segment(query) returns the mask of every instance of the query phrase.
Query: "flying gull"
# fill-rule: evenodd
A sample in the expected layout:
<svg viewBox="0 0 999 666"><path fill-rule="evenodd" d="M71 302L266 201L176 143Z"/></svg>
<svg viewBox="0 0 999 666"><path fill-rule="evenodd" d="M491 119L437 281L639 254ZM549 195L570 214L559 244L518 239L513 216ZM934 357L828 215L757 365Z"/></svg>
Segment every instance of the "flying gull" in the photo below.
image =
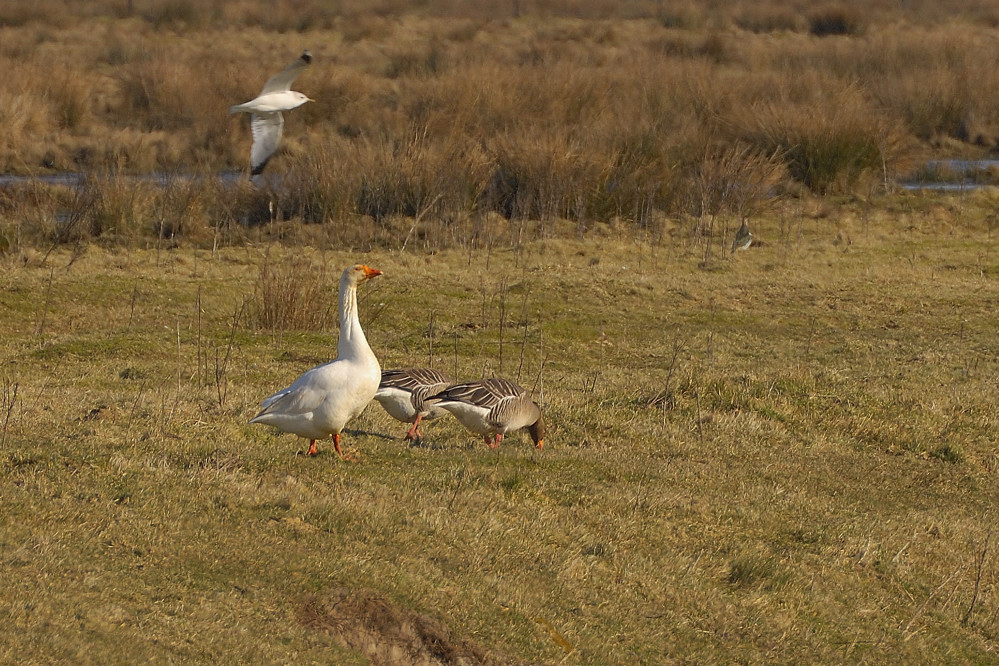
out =
<svg viewBox="0 0 999 666"><path fill-rule="evenodd" d="M251 153L251 177L259 175L277 149L282 135L284 120L281 112L292 110L312 100L302 93L290 90L291 85L297 76L312 63L312 57L309 51L305 49L300 57L279 73L268 80L258 96L251 101L230 107L230 113L251 112L251 127L253 138Z"/></svg>

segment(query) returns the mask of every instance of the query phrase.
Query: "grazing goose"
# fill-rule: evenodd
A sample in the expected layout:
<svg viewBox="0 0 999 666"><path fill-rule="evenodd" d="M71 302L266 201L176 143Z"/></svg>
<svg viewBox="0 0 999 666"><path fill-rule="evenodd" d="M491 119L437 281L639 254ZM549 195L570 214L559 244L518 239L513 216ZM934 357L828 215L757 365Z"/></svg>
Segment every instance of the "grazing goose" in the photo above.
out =
<svg viewBox="0 0 999 666"><path fill-rule="evenodd" d="M753 237L748 227L748 222L744 219L740 227L737 231L732 246L732 251L733 253L739 250L746 250L753 244Z"/></svg>
<svg viewBox="0 0 999 666"><path fill-rule="evenodd" d="M270 396L263 401L261 410L250 422L274 426L280 430L311 440L307 455L317 455L316 439L332 437L336 453L343 459L340 443L340 432L346 424L361 413L374 396L380 382L380 366L367 342L358 318L356 290L358 284L382 273L361 264L345 269L340 280L338 302L340 329L336 359L308 370L289 387Z"/></svg>
<svg viewBox="0 0 999 666"><path fill-rule="evenodd" d="M245 112L251 113L251 129L254 141L251 150L251 178L260 174L277 149L282 135L284 122L281 112L292 110L312 100L302 93L290 90L290 86L298 75L312 63L311 53L306 49L296 61L267 81L259 95L251 101L230 107L230 114Z"/></svg>
<svg viewBox="0 0 999 666"><path fill-rule="evenodd" d="M492 448L498 447L504 435L526 427L536 447L541 450L546 430L544 419L540 409L524 388L509 380L494 378L454 385L428 398L437 401L440 407L452 413L467 429L484 437L486 443Z"/></svg>
<svg viewBox="0 0 999 666"><path fill-rule="evenodd" d="M409 369L384 370L381 375L381 382L374 397L393 418L400 421L413 424L405 436L406 440L419 442L422 438L418 428L421 421L435 419L446 411L435 404L426 402L426 398L447 388L451 382L445 374L437 370L422 368Z"/></svg>

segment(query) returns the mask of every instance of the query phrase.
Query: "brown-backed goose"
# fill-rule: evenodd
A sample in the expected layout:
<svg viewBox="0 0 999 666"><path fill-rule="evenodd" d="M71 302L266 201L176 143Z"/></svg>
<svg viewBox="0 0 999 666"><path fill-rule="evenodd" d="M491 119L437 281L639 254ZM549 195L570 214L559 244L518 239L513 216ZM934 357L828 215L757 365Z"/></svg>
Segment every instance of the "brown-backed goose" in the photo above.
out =
<svg viewBox="0 0 999 666"><path fill-rule="evenodd" d="M424 368L384 370L381 375L381 382L374 397L390 416L400 421L413 424L405 436L405 440L418 441L423 437L419 431L419 425L422 420L432 420L443 414L445 410L433 403L427 403L426 398L447 388L451 382L445 374L437 370Z"/></svg>
<svg viewBox="0 0 999 666"><path fill-rule="evenodd" d="M739 250L746 250L753 244L753 236L748 227L748 222L744 219L740 227L737 231L732 246L732 251L733 253Z"/></svg>
<svg viewBox="0 0 999 666"><path fill-rule="evenodd" d="M310 440L308 455L317 454L316 440L331 437L338 455L344 459L340 446L340 432L346 424L361 413L374 396L380 382L380 366L368 344L358 318L356 288L359 283L381 274L380 271L359 264L344 270L340 282L338 303L340 327L336 359L307 371L289 387L270 396L263 401L261 411L249 422L266 424Z"/></svg>
<svg viewBox="0 0 999 666"><path fill-rule="evenodd" d="M450 412L469 430L483 436L487 444L492 448L498 447L504 435L526 427L538 450L542 448L546 427L540 408L531 398L526 390L513 381L494 378L479 381L456 384L430 397L438 402L438 406Z"/></svg>

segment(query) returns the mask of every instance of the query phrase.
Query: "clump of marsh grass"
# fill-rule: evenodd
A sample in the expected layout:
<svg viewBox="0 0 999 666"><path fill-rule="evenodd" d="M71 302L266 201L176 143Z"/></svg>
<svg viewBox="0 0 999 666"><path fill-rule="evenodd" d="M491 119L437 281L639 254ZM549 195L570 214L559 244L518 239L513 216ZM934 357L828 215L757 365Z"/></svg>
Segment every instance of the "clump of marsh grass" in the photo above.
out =
<svg viewBox="0 0 999 666"><path fill-rule="evenodd" d="M255 287L255 302L250 313L257 327L275 332L294 330L299 331L328 331L335 325L336 311L330 274L326 267L307 258L296 256L276 261L268 252L261 264Z"/></svg>
<svg viewBox="0 0 999 666"><path fill-rule="evenodd" d="M704 261L708 260L715 232L715 223L719 216L726 215L741 221L758 213L776 201L775 189L786 169L778 153L762 154L751 146L735 144L708 148L700 161L690 166L688 210L696 219L695 236L706 240L704 247ZM728 235L726 226L720 236L723 246Z"/></svg>
<svg viewBox="0 0 999 666"><path fill-rule="evenodd" d="M800 32L804 30L807 22L804 16L793 8L787 6L783 3L753 3L739 9L734 17L735 24L741 29L756 33L789 32Z"/></svg>
<svg viewBox="0 0 999 666"><path fill-rule="evenodd" d="M158 239L174 239L181 236L196 237L205 235L208 226L204 223L204 208L203 199L210 190L203 179L183 177L168 176L160 189L153 195L153 221L154 231Z"/></svg>
<svg viewBox="0 0 999 666"><path fill-rule="evenodd" d="M849 6L843 3L837 3L821 7L813 11L809 17L809 27L810 33L816 36L841 35L858 35L863 33L863 20L861 10L854 6Z"/></svg>
<svg viewBox="0 0 999 666"><path fill-rule="evenodd" d="M781 155L791 177L818 194L849 189L868 176L887 177L889 163L894 161L901 144L891 126L865 99L860 90L850 86L822 95L820 87L801 101L786 100L780 104L769 102L758 105L752 110L753 117L746 122L741 132L744 139L764 153Z"/></svg>
<svg viewBox="0 0 999 666"><path fill-rule="evenodd" d="M780 570L779 564L775 557L767 553L755 552L741 553L729 563L729 571L726 579L729 584L737 588L757 588L778 589L787 585L789 576Z"/></svg>
<svg viewBox="0 0 999 666"><path fill-rule="evenodd" d="M123 239L134 238L141 233L141 228L148 219L149 202L152 194L152 185L132 178L125 178L112 171L104 174L90 175L84 180L80 197L81 202L88 207L82 217L88 222L85 235L91 237L102 237Z"/></svg>

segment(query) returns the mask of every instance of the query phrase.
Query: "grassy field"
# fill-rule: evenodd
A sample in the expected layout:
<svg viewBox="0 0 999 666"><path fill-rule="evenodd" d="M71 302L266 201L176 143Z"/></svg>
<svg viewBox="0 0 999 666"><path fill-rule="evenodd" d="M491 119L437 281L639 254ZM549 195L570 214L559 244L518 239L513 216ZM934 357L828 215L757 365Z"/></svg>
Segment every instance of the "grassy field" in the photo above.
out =
<svg viewBox="0 0 999 666"><path fill-rule="evenodd" d="M578 238L571 232L475 250L345 252L316 235L309 250L258 238L220 249L84 246L24 250L0 263L0 425L1 661L34 662L366 663L419 663L411 646L430 642L442 654L497 663L982 663L995 659L999 597L993 528L997 500L996 313L999 291L993 194L786 202L753 226L764 245L732 255L679 227L658 237L604 224ZM362 260L386 273L361 291L361 320L383 367L432 364L466 379L501 373L534 388L551 428L542 453L520 435L492 452L448 418L425 426L426 447L409 447L400 439L405 429L372 404L344 438L357 463L299 456L304 442L246 423L263 397L334 354L336 332L328 317L340 268ZM274 297L325 313L293 330L264 315Z"/></svg>
<svg viewBox="0 0 999 666"><path fill-rule="evenodd" d="M0 173L27 177L0 187L0 661L16 663L652 664L667 663L988 663L999 648L999 574L993 530L999 490L996 312L999 299L996 191L950 194L904 192L900 180L945 177L950 167L922 168L929 158L987 158L999 147L999 4L979 0L846 3L580 0L311 2L304 0L9 0L0 6ZM335 289L341 269L360 260L386 273L360 289L360 320L384 368L431 364L463 379L503 375L533 390L550 426L543 452L520 434L491 451L447 417L423 427L425 446L407 446L403 427L372 404L343 437L356 462L300 456L305 443L247 423L263 398L336 353ZM226 114L305 47L317 58L295 87L318 100L289 115L272 191L218 176L246 169L250 140L246 121ZM730 254L734 231L745 218L761 243ZM78 187L32 177L80 173Z"/></svg>

